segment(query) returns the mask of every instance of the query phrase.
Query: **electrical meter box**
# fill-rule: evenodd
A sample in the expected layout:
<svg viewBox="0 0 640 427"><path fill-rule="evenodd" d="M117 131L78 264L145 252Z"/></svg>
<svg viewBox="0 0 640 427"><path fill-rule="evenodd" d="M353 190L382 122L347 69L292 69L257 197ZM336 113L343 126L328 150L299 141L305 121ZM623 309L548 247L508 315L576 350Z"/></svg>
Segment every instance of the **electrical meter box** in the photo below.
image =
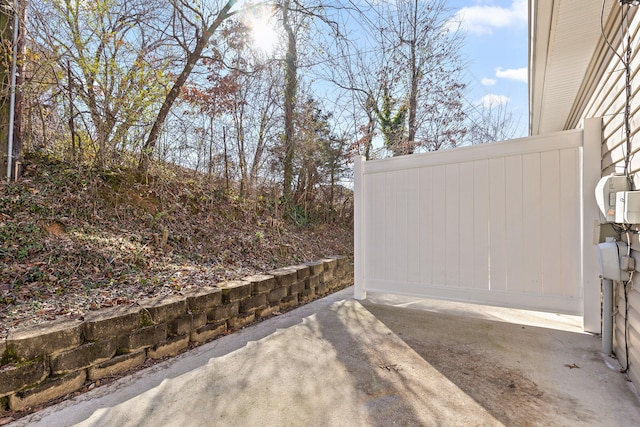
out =
<svg viewBox="0 0 640 427"><path fill-rule="evenodd" d="M621 268L621 255L626 255L627 251L627 243L616 241L606 241L608 242L598 244L599 254L599 260L601 273L603 278L615 281L629 281L629 272L625 271Z"/></svg>
<svg viewBox="0 0 640 427"><path fill-rule="evenodd" d="M616 223L625 224L640 224L640 191L626 191L622 192L617 192L616 195L615 220Z"/></svg>
<svg viewBox="0 0 640 427"><path fill-rule="evenodd" d="M629 188L626 176L613 174L608 176L601 178L596 186L595 193L596 201L600 210L604 216L605 222L610 223L618 222L616 218L617 197L617 193L622 192L628 192Z"/></svg>

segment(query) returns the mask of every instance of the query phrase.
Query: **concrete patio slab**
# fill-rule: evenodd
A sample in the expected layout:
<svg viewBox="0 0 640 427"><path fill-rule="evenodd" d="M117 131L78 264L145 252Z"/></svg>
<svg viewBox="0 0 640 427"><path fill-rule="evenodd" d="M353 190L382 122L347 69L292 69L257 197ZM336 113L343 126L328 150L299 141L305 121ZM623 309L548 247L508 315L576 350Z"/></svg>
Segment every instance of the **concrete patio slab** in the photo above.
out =
<svg viewBox="0 0 640 427"><path fill-rule="evenodd" d="M353 301L351 288L202 346L194 350L14 422L12 426L138 426L142 425L185 426L293 426L570 425L640 425L640 400L632 387L598 351L600 342L590 335L581 333L575 319L497 310L442 302L373 295L366 302ZM509 315L519 318L517 323L509 323Z"/></svg>

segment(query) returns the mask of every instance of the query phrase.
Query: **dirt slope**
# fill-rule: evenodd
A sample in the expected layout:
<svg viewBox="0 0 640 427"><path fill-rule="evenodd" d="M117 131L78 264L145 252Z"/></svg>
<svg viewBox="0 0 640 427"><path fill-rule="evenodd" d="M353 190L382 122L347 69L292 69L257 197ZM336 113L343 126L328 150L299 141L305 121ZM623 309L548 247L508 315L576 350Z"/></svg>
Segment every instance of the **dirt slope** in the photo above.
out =
<svg viewBox="0 0 640 427"><path fill-rule="evenodd" d="M58 318L80 318L87 311L120 304L127 304L148 297L179 292L187 288L214 284L227 279L234 279L280 267L318 259L334 254L353 255L352 224L296 224L281 218L281 210L273 198L258 196L249 200L240 198L203 178L178 168L165 167L144 177L138 177L126 170L97 171L88 169L82 170L44 156L32 156L26 160L26 173L18 183L0 183L0 338L5 337L9 329Z"/></svg>

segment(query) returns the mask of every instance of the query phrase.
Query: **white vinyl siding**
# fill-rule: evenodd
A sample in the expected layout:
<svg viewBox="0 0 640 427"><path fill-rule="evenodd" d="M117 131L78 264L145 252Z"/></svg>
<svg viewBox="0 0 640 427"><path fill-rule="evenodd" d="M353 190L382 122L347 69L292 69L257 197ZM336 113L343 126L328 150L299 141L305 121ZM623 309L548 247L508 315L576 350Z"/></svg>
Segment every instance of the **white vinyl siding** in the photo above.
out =
<svg viewBox="0 0 640 427"><path fill-rule="evenodd" d="M626 148L624 122L625 90L625 74L624 67L618 56L614 55L604 42L601 42L593 58L590 69L586 76L582 86L583 99L574 105L574 114L570 119L568 128L577 128L584 118L603 117L603 126L602 162L601 167L603 176L615 172L623 172ZM629 23L629 31L632 46L631 71L632 76L631 85L632 91L630 120L632 140L630 170L634 175L635 189L640 189L640 95L640 15L633 10ZM630 365L630 377L636 385L640 384L640 295L639 286L634 286L629 289L628 325L628 341ZM625 305L623 288L620 283L616 288L616 308L614 338L614 350L622 366L626 366L625 333ZM620 14L611 14L611 20L605 27L609 29L608 37L615 46L620 46ZM640 244L637 233L631 236L634 259L636 258L636 268L640 267ZM635 281L640 281L640 273L637 272ZM617 54L624 55L620 47Z"/></svg>

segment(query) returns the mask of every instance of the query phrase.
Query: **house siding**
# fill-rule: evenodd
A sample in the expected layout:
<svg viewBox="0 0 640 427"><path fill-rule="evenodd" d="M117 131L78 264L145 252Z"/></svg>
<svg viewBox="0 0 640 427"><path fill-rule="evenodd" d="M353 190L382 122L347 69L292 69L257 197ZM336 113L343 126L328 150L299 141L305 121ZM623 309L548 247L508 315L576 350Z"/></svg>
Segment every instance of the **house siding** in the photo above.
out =
<svg viewBox="0 0 640 427"><path fill-rule="evenodd" d="M584 119L594 117L603 117L601 157L602 176L615 172L623 172L626 148L624 119L625 101L625 72L623 64L602 39L594 54L590 69L585 77L580 94L574 105L573 114L569 117L566 129L579 128ZM640 384L640 286L627 285L628 306L625 302L625 293L622 283L615 286L614 352L623 368L627 365L627 345L628 347L629 376L636 385ZM640 141L640 70L640 15L634 9L625 21L633 50L630 63L631 67L631 154L630 169L634 179L635 189L640 189ZM619 55L624 55L621 45L621 18L619 13L612 13L606 26L609 40L613 46L617 46ZM636 269L640 268L640 243L638 234L631 234L632 255L636 260ZM640 273L636 273L634 282L640 280ZM634 229L640 229L640 225L635 225Z"/></svg>

